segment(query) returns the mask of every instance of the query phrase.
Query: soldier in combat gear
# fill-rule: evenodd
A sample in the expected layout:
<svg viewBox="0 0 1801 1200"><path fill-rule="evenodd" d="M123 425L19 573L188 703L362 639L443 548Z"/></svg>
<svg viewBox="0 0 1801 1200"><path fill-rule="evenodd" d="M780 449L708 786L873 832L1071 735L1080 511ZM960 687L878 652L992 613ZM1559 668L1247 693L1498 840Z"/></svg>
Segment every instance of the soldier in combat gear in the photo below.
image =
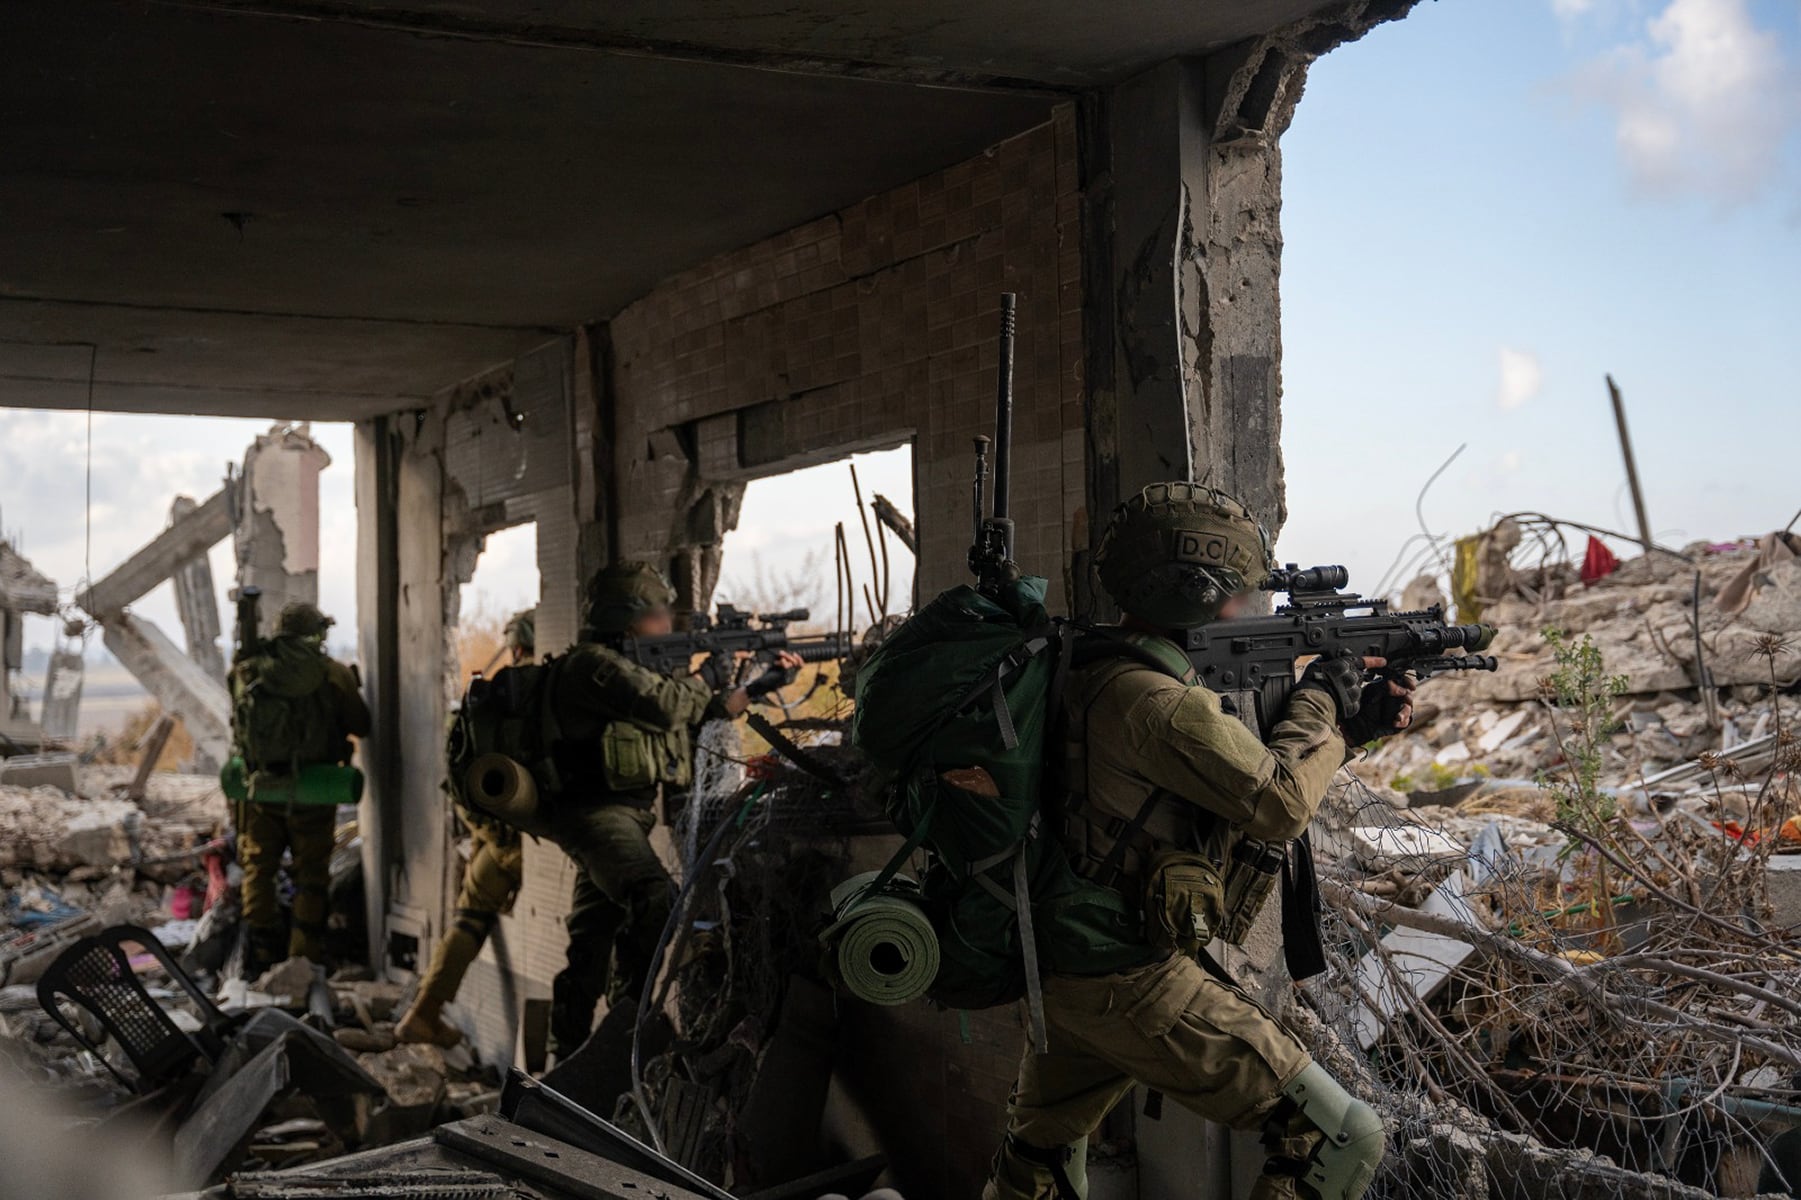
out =
<svg viewBox="0 0 1801 1200"><path fill-rule="evenodd" d="M1273 1017L1205 957L1204 944L1218 928L1226 895L1214 870L1239 836L1284 842L1305 830L1351 746L1399 729L1411 720L1410 690L1399 684L1363 688L1364 662L1338 658L1313 662L1265 744L1223 706L1221 696L1183 680L1187 658L1171 635L1235 613L1271 569L1267 534L1238 501L1204 486L1170 482L1149 487L1117 508L1095 557L1101 583L1123 610L1118 634L1136 646L1140 657L1110 657L1073 671L1065 695L1068 800L1063 837L1078 871L1144 907L1147 947L1170 949L1142 967L1105 975L1051 974L1043 982L1050 1053L1026 1052L1011 1101L1009 1129L984 1193L986 1200L1078 1200L1085 1192L1081 1156L1086 1138L1136 1082L1154 1088L1205 1117L1237 1129L1261 1130L1271 1156L1252 1194L1255 1200L1358 1200L1383 1152L1383 1126L1374 1111L1348 1094ZM1155 940L1151 896L1157 913L1178 912L1192 921L1191 937ZM1142 658L1171 664L1159 671Z"/></svg>
<svg viewBox="0 0 1801 1200"><path fill-rule="evenodd" d="M552 701L560 732L554 757L565 786L550 815L552 837L579 867L568 921L568 963L552 983L551 1050L564 1060L588 1038L600 999L611 996L607 1020L636 1000L672 907L671 880L650 842L660 788L683 788L692 781L694 731L706 720L738 717L755 698L793 680L801 659L784 652L773 667L746 686L716 692L724 678L666 677L632 662L617 649L623 636L656 637L673 631L673 589L652 565L627 561L602 569L589 584L585 628L553 679Z"/></svg>
<svg viewBox="0 0 1801 1200"><path fill-rule="evenodd" d="M250 798L237 803L235 815L242 880L243 917L247 930L246 976L253 978L292 954L323 962L328 911L329 868L336 823L336 804L304 802L296 782L303 767L348 763L352 754L351 737L367 737L372 721L353 668L328 658L321 645L332 620L311 604L296 601L280 611L276 634L231 669L234 745L249 774ZM277 899L277 876L285 850L293 855L290 870L295 889L289 930L283 931Z"/></svg>

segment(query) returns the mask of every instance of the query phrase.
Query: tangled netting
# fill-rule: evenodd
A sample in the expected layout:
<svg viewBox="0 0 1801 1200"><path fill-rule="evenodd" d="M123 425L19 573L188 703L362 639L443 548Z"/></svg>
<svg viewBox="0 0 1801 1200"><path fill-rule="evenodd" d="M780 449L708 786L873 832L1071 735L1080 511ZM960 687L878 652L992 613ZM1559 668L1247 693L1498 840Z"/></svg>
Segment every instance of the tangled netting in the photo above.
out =
<svg viewBox="0 0 1801 1200"><path fill-rule="evenodd" d="M1371 1195L1384 1197L1741 1196L1801 1193L1801 1035L1801 940L1769 925L1768 863L1778 839L1733 838L1685 813L1561 800L1552 838L1520 836L1538 824L1498 811L1436 827L1417 810L1401 812L1346 772L1315 826L1322 850L1329 970L1306 985L1301 1017L1327 1063L1383 1112L1391 1127L1390 1153ZM1765 826L1794 812L1787 751L1774 755L1753 790ZM1745 783L1743 765L1710 764L1722 789Z"/></svg>
<svg viewBox="0 0 1801 1200"><path fill-rule="evenodd" d="M747 756L738 727L720 721L702 731L694 788L672 823L682 887L663 958L669 964L649 1011L670 1014L680 1037L657 1053L643 1053L637 1101L624 1107L621 1119L696 1172L734 1186L757 1180L757 1132L746 1127L772 1099L757 1092L758 1065L777 1031L772 1025L785 1008L804 1009L810 997L823 995L816 938L828 893L848 872L850 837L886 828L878 816L860 811L841 718L792 719L779 732L798 746L809 770L774 755Z"/></svg>

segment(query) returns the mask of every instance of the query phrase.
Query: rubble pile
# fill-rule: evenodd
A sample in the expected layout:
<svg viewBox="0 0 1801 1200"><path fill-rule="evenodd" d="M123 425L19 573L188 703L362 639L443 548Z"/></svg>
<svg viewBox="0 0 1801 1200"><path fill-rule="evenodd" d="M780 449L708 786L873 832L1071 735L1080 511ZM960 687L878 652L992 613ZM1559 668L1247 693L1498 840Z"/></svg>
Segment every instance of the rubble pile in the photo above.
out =
<svg viewBox="0 0 1801 1200"><path fill-rule="evenodd" d="M1656 552L1622 562L1614 572L1586 586L1572 567L1536 568L1478 614L1497 631L1490 652L1499 660L1499 671L1440 675L1422 688L1417 734L1385 743L1367 761L1401 791L1434 791L1467 776L1535 781L1542 772L1556 770L1563 758L1547 706L1542 701L1543 683L1558 667L1543 631L1549 628L1592 639L1610 673L1628 681L1616 707L1621 726L1604 751L1602 783L1625 789L1709 751L1729 751L1772 734L1779 720L1775 695L1790 690L1801 677L1801 558L1762 567L1756 545L1696 543L1676 555ZM1721 593L1748 573L1748 602L1736 613L1721 606ZM1710 687L1702 689L1697 671L1697 646ZM1783 710L1791 721L1801 704L1789 698Z"/></svg>
<svg viewBox="0 0 1801 1200"><path fill-rule="evenodd" d="M1772 1171L1801 1119L1801 750L1801 566L1779 534L1754 543L1704 544L1632 558L1603 574L1553 560L1519 570L1506 558L1521 540L1505 527L1482 535L1480 586L1454 589L1494 627L1499 671L1438 676L1419 688L1416 729L1379 746L1342 773L1316 827L1331 967L1306 990L1331 1035L1361 1061L1407 1152L1384 1169L1414 1194L1492 1194L1458 1175L1471 1167L1443 1115L1452 1109L1489 1123L1487 1172L1496 1171L1494 1129L1556 1150L1599 1152L1618 1178L1596 1194L1643 1193L1621 1173L1640 1172L1723 1196L1790 1190Z"/></svg>

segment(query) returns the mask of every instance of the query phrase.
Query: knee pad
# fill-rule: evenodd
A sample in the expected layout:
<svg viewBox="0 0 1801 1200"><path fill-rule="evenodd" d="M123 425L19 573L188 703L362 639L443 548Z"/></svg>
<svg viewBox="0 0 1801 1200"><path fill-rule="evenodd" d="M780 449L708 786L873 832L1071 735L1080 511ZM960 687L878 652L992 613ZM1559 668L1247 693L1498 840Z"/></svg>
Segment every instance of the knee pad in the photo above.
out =
<svg viewBox="0 0 1801 1200"><path fill-rule="evenodd" d="M1353 1096L1319 1063L1310 1063L1281 1093L1293 1107L1295 1117L1320 1135L1318 1141L1297 1172L1300 1183L1320 1200L1359 1200L1368 1188L1384 1153L1385 1135L1380 1116L1369 1105Z"/></svg>

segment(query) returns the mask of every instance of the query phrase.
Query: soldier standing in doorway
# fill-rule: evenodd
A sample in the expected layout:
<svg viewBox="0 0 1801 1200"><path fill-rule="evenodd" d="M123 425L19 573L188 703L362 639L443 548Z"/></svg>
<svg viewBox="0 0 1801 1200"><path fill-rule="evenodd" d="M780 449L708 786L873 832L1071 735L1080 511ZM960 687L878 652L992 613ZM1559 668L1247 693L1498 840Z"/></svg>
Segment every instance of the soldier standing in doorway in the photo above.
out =
<svg viewBox="0 0 1801 1200"><path fill-rule="evenodd" d="M322 962L329 904L328 889L338 804L355 802L356 792L341 785L351 771L325 774L329 784L321 787L317 767L346 767L353 753L351 738L368 736L372 721L353 668L328 658L322 644L333 621L312 604L295 602L281 610L275 636L259 641L232 665L233 747L245 766L248 797L237 804L235 814L242 879L242 909L248 937L244 974L251 979L292 955ZM295 888L288 930L282 927L276 884L284 852L291 854L290 874Z"/></svg>

